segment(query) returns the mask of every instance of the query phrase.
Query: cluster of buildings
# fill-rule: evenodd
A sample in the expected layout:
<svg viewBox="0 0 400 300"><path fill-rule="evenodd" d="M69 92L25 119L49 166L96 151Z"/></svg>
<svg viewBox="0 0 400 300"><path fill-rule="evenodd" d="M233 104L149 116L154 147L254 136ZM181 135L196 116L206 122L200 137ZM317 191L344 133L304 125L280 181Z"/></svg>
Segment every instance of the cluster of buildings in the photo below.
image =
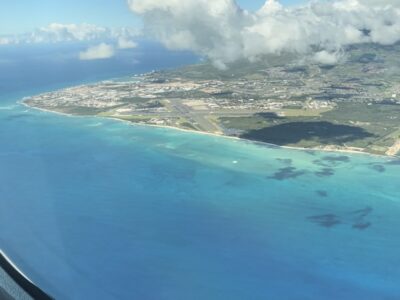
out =
<svg viewBox="0 0 400 300"><path fill-rule="evenodd" d="M154 72L123 81L104 81L100 83L70 88L29 98L25 101L35 106L48 108L57 107L70 107L93 108L113 111L117 114L124 115L143 113L152 114L162 114L168 112L179 114L186 110L180 105L168 105L179 101L190 110L215 112L244 111L252 112L277 111L285 109L324 110L334 109L340 101L370 102L383 101L380 85L366 84L357 80L352 80L351 74L346 74L342 77L323 72L314 65L306 69L291 67L272 67L260 72L236 78L221 80L212 79L195 80L179 77L166 78L165 75ZM400 84L391 89L391 100L400 104ZM158 105L154 105L154 101L159 101Z"/></svg>

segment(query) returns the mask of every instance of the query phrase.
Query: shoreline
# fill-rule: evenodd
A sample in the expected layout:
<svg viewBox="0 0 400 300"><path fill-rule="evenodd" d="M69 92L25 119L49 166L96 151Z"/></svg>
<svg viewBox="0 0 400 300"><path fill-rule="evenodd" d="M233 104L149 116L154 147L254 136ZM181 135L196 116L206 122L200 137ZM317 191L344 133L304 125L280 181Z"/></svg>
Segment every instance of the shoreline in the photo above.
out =
<svg viewBox="0 0 400 300"><path fill-rule="evenodd" d="M115 117L108 117L93 115L94 116L86 115L81 115L83 116L54 111L47 109L31 106L27 104L21 100L16 103L26 107L32 109L48 113L56 114L68 117L80 117L85 118L90 117L94 118L111 120L125 123L131 126L153 127L163 129L175 130L188 133L206 135L221 138L250 143L261 146L274 147L285 149L303 151L318 151L330 153L344 153L361 155L365 155L375 157L390 159L400 159L400 157L396 155L380 154L376 154L367 152L348 149L331 149L315 147L311 148L278 145L270 143L253 140L232 136L227 135L208 132L198 131L193 130L164 125L160 125L137 123Z"/></svg>

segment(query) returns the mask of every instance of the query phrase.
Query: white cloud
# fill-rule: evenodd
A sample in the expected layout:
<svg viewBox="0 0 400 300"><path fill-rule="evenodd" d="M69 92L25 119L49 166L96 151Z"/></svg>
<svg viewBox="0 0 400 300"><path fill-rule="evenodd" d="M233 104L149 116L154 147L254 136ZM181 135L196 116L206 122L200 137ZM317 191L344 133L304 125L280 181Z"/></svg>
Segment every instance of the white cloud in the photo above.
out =
<svg viewBox="0 0 400 300"><path fill-rule="evenodd" d="M325 50L315 53L313 58L315 62L316 62L323 65L334 65L340 60L343 55L342 55L338 52L329 52Z"/></svg>
<svg viewBox="0 0 400 300"><path fill-rule="evenodd" d="M48 43L71 42L89 42L114 41L116 44L120 38L126 41L131 41L139 35L141 31L131 28L124 27L120 28L110 28L98 26L91 24L67 24L53 23L43 27L39 28L32 32L13 36L0 36L0 45L5 44L25 44Z"/></svg>
<svg viewBox="0 0 400 300"><path fill-rule="evenodd" d="M52 23L45 27L40 28L31 34L32 42L54 42L77 41L87 41L100 39L105 37L109 35L109 30L105 28L89 24L66 24Z"/></svg>
<svg viewBox="0 0 400 300"><path fill-rule="evenodd" d="M105 59L113 57L115 53L114 48L113 46L105 43L102 43L96 46L90 47L85 51L83 52L80 52L79 57L82 60L92 60Z"/></svg>
<svg viewBox="0 0 400 300"><path fill-rule="evenodd" d="M0 37L0 45L6 45L11 44L12 41L8 38L4 37L5 38Z"/></svg>
<svg viewBox="0 0 400 300"><path fill-rule="evenodd" d="M137 47L138 46L137 43L131 40L124 37L120 37L118 40L118 48L121 49L132 49Z"/></svg>
<svg viewBox="0 0 400 300"><path fill-rule="evenodd" d="M348 45L362 43L376 43L384 45L392 44L400 41L400 0L314 0L303 6L295 7L284 7L276 0L268 0L262 8L254 13L241 9L235 0L128 0L131 10L143 18L145 26L145 34L157 39L170 49L189 50L208 57L218 66L223 67L228 63L238 59L256 60L266 54L276 54L288 52L306 55L312 53L315 59L325 63L331 63L334 59L338 60L337 53Z"/></svg>

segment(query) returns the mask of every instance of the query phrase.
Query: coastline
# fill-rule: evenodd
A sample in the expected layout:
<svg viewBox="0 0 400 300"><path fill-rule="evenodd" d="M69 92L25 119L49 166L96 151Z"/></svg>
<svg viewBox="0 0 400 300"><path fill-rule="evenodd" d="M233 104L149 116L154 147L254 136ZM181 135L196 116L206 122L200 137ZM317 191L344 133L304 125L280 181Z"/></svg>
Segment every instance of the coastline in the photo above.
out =
<svg viewBox="0 0 400 300"><path fill-rule="evenodd" d="M351 149L334 149L334 146L325 146L309 148L289 146L285 146L264 142L241 138L240 137L230 136L222 134L186 129L176 127L164 125L160 125L137 123L132 122L118 118L114 117L108 117L93 115L94 116L77 115L54 111L47 109L31 106L21 100L16 103L26 107L32 109L48 113L57 114L62 116L71 117L80 117L84 118L91 117L95 118L112 120L122 122L132 126L152 127L157 128L164 129L175 130L188 133L206 135L221 138L229 139L244 142L250 143L261 146L268 147L275 147L285 149L295 150L302 151L318 151L330 153L344 153L361 155L365 155L375 157L390 159L400 159L398 155L380 154L376 154L363 151L359 151Z"/></svg>

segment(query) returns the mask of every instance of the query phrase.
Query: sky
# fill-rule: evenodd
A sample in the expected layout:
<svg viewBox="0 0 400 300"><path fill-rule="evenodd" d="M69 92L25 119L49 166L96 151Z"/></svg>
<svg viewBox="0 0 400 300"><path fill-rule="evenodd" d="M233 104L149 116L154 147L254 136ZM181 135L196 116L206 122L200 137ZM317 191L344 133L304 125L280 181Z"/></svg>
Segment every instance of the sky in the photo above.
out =
<svg viewBox="0 0 400 300"><path fill-rule="evenodd" d="M108 27L139 27L141 23L139 18L132 13L129 9L126 0L42 0L38 1L28 0L6 0L0 2L0 35L11 34L18 34L32 31L37 28L46 26L51 23L71 24L72 23L76 24L85 23ZM264 0L239 0L238 3L244 8L251 10L257 9L263 5ZM281 3L287 5L299 4L303 0L282 0Z"/></svg>
<svg viewBox="0 0 400 300"><path fill-rule="evenodd" d="M251 61L256 61L270 54L279 55L285 53L295 54L304 59L312 59L320 63L331 65L344 60L346 48L351 45L373 43L387 46L400 42L400 0L266 0L195 0L43 0L37 1L25 0L0 1L0 46L17 45L69 43L84 43L87 49L76 56L83 60L94 60L111 58L126 50L138 48L141 38L153 40L170 50L184 50L209 59L219 68L225 68L234 61L245 59ZM247 11L239 10L238 5Z"/></svg>

